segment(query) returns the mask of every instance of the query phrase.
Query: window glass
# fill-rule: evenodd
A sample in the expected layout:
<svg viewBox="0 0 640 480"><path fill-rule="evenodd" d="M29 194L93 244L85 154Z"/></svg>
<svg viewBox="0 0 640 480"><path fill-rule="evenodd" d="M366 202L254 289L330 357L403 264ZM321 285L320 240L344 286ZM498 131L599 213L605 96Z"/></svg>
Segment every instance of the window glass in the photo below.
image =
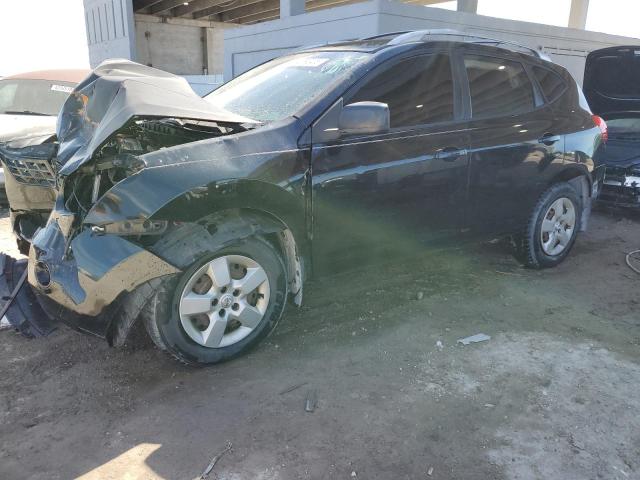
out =
<svg viewBox="0 0 640 480"><path fill-rule="evenodd" d="M276 121L295 114L324 94L335 84L351 74L353 70L368 60L371 55L366 53L347 51L322 51L296 54L277 58L253 69L228 82L205 97L207 101L231 112L262 122Z"/></svg>
<svg viewBox="0 0 640 480"><path fill-rule="evenodd" d="M534 99L532 87L524 68L520 63L501 59L478 56L466 56L465 62L469 83L472 105L472 113L474 118L485 117L493 117L513 115L529 111L534 108Z"/></svg>
<svg viewBox="0 0 640 480"><path fill-rule="evenodd" d="M609 56L598 58L593 66L593 82L596 90L606 95L625 98L638 98L640 95L640 62L640 50L632 50L616 56Z"/></svg>
<svg viewBox="0 0 640 480"><path fill-rule="evenodd" d="M20 79L7 79L0 81L0 114L9 112L14 113L26 113L46 115L58 115L60 109L75 85L67 82L61 82L40 80Z"/></svg>
<svg viewBox="0 0 640 480"><path fill-rule="evenodd" d="M363 85L348 102L373 101L386 103L389 107L391 124L392 128L447 121L454 119L453 94L453 81L449 57L444 54L437 54L410 58L373 73L372 78L366 81Z"/></svg>
<svg viewBox="0 0 640 480"><path fill-rule="evenodd" d="M552 102L560 96L566 87L564 80L558 74L547 69L533 66L534 75L539 83L548 102Z"/></svg>
<svg viewBox="0 0 640 480"><path fill-rule="evenodd" d="M609 139L630 140L638 141L640 138L640 117L632 117L630 118L625 118L605 119L608 129L609 135Z"/></svg>

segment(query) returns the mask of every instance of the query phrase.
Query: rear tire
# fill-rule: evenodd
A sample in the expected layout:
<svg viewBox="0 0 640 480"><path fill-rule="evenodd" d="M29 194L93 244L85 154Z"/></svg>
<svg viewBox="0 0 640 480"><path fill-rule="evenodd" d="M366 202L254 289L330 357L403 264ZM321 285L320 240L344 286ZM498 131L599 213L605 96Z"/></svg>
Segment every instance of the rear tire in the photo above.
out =
<svg viewBox="0 0 640 480"><path fill-rule="evenodd" d="M148 332L156 345L184 363L205 365L219 363L244 354L268 335L276 326L284 311L287 294L286 271L281 256L271 244L259 237L251 237L228 243L220 249L195 253L181 275L166 279L149 302L143 315ZM253 287L248 279L252 272L259 272L261 284L248 292L241 292L243 278L248 289ZM173 243L173 248L180 248L180 252L165 252L165 258L171 258L173 254L184 257L189 245ZM223 264L228 266L227 274L219 275L213 269ZM210 296L210 308L203 301L205 295Z"/></svg>
<svg viewBox="0 0 640 480"><path fill-rule="evenodd" d="M561 263L567 256L572 248L580 228L580 221L582 214L582 203L576 190L568 183L563 182L553 185L541 195L532 212L524 231L514 239L516 246L516 258L529 268L539 269L554 267Z"/></svg>

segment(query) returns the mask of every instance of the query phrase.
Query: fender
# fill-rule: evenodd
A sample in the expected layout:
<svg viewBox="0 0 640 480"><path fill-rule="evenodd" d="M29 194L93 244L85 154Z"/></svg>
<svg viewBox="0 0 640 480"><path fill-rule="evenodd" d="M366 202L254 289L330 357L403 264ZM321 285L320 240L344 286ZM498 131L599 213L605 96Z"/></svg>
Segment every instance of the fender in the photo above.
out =
<svg viewBox="0 0 640 480"><path fill-rule="evenodd" d="M196 213L190 211L193 205L210 205L214 198L218 201L235 187L220 187L238 182L259 182L264 189L252 189L250 201L260 205L270 197L265 190L267 183L289 194L288 202L304 204L305 182L310 165L310 148L301 149L284 141L292 136L290 130L297 130L297 123L293 122L275 128L263 127L259 129L263 134L256 136L253 132L211 140L207 140L165 149L141 156L147 167L116 184L98 200L85 217L84 224L99 225L133 219L150 219L160 211L173 216L172 220L188 221L212 212L202 213L199 208ZM182 210L163 208L175 200Z"/></svg>

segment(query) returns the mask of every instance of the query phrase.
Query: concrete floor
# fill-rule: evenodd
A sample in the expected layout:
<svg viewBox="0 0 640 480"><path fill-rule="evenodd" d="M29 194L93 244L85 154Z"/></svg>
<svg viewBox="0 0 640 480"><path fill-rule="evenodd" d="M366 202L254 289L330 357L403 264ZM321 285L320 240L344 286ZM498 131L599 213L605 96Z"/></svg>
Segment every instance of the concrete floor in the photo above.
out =
<svg viewBox="0 0 640 480"><path fill-rule="evenodd" d="M143 341L121 350L110 349L103 341L62 328L46 339L28 340L11 331L0 331L0 479L196 479L211 460L230 441L233 449L220 458L209 478L225 479L564 479L640 479L640 295L640 277L625 265L625 252L640 248L640 217L599 211L565 263L554 270L531 271L520 268L501 245L487 245L444 252L425 252L411 262L374 267L314 282L303 310L290 309L274 334L249 355L218 367L184 368ZM456 339L481 332L492 336L490 341L467 346L456 344ZM319 402L313 414L304 412L305 398L314 391ZM10 248L6 217L0 227L3 244Z"/></svg>

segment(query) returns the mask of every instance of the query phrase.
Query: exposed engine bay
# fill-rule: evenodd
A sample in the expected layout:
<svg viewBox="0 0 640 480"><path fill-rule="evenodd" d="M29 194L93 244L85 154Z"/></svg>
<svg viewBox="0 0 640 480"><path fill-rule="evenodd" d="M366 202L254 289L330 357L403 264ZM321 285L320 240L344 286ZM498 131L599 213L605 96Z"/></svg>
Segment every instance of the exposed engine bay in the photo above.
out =
<svg viewBox="0 0 640 480"><path fill-rule="evenodd" d="M95 154L92 162L83 166L64 181L64 194L65 206L69 211L79 214L81 219L101 196L120 181L147 166L139 156L164 148L235 133L242 131L241 127L222 126L214 122L172 118L160 119L134 120L114 134Z"/></svg>

